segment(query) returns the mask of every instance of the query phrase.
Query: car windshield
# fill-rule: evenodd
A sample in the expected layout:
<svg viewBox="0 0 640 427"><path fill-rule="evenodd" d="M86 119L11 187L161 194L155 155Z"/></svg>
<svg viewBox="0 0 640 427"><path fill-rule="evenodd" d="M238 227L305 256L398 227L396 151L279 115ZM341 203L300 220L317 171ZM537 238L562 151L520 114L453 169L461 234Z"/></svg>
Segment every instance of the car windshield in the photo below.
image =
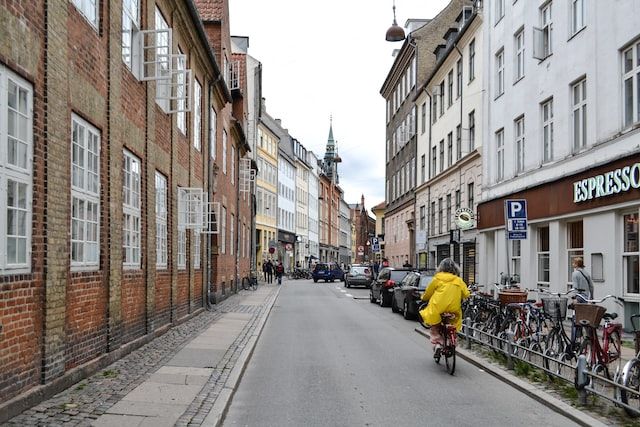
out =
<svg viewBox="0 0 640 427"><path fill-rule="evenodd" d="M350 272L353 274L369 274L370 272L369 268L365 267L352 267Z"/></svg>
<svg viewBox="0 0 640 427"><path fill-rule="evenodd" d="M396 282L400 282L409 272L408 270L395 270L391 271L391 280L393 280Z"/></svg>

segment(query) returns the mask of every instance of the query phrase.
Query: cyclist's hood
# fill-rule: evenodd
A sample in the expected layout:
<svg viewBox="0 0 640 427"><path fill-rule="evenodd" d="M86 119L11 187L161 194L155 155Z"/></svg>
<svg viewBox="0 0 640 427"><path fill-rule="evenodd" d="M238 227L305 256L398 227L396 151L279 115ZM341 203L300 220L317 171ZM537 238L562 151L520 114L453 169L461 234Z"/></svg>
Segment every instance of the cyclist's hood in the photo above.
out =
<svg viewBox="0 0 640 427"><path fill-rule="evenodd" d="M445 272L439 272L433 277L436 279L440 280L441 282L448 283L453 283L457 282L461 280L460 277L451 273Z"/></svg>

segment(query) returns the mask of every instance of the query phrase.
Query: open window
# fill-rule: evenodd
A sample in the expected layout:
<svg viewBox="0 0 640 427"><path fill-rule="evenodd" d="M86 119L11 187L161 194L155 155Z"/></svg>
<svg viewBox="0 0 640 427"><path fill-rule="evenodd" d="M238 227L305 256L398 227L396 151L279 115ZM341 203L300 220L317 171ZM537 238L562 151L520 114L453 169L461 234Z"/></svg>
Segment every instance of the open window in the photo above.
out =
<svg viewBox="0 0 640 427"><path fill-rule="evenodd" d="M221 206L219 202L208 202L205 204L205 208L203 212L203 227L198 231L202 234L220 234L220 218Z"/></svg>
<svg viewBox="0 0 640 427"><path fill-rule="evenodd" d="M256 171L251 168L251 158L240 158L239 175L239 188L240 192L247 193L251 192L251 185L255 180L256 175Z"/></svg>
<svg viewBox="0 0 640 427"><path fill-rule="evenodd" d="M149 81L167 79L171 77L170 70L171 72L172 31L169 27L151 30L142 30L137 32L134 38L136 41L133 56L133 66L137 70L136 75L142 81Z"/></svg>
<svg viewBox="0 0 640 427"><path fill-rule="evenodd" d="M203 212L205 212L206 200L206 194L202 188L178 188L178 229L202 229L204 217Z"/></svg>
<svg viewBox="0 0 640 427"><path fill-rule="evenodd" d="M171 65L168 71L169 78L158 80L157 100L167 106L166 113L186 112L191 111L191 104L193 80L192 70L186 68L186 55L180 54L171 54L169 61Z"/></svg>

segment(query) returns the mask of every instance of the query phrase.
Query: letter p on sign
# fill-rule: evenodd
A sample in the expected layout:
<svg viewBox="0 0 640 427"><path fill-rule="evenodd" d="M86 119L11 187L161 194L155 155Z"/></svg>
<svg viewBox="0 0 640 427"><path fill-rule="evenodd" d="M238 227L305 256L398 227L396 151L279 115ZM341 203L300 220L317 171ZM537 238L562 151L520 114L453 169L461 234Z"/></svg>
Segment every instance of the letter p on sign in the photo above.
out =
<svg viewBox="0 0 640 427"><path fill-rule="evenodd" d="M527 218L526 207L526 200L507 200L507 219Z"/></svg>

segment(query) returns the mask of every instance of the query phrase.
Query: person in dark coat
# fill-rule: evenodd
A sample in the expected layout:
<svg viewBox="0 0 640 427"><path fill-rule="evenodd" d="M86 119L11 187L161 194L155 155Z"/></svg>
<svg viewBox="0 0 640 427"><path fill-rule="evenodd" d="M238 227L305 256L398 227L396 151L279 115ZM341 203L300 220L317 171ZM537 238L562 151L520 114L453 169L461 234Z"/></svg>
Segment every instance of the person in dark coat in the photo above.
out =
<svg viewBox="0 0 640 427"><path fill-rule="evenodd" d="M273 282L273 276L274 268L273 264L271 260L269 260L266 264L265 266L266 270L266 279L269 284Z"/></svg>

